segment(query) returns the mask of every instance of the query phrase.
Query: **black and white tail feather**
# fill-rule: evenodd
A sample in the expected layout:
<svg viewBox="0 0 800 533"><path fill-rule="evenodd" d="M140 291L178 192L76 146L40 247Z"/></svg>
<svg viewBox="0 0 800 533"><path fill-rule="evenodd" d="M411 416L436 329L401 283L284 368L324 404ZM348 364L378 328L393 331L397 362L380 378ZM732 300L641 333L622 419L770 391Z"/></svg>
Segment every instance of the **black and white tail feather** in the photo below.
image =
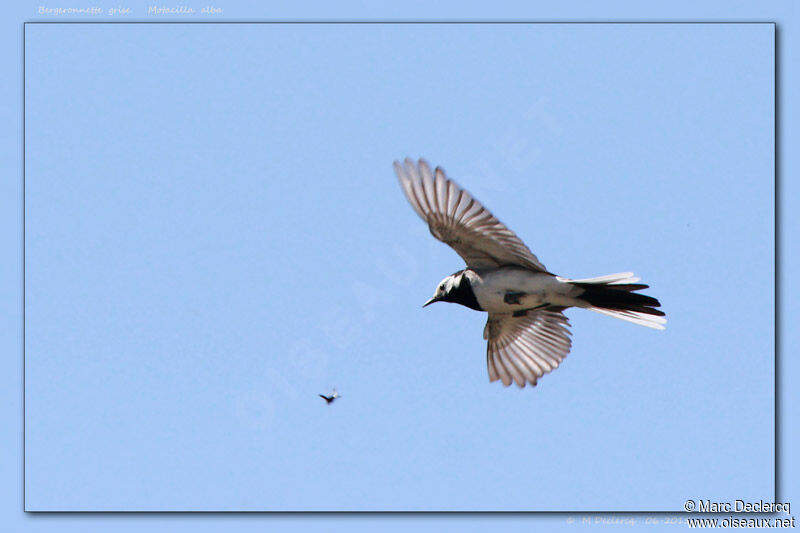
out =
<svg viewBox="0 0 800 533"><path fill-rule="evenodd" d="M585 292L578 297L586 304L584 308L616 318L654 329L664 330L666 321L664 312L656 308L660 306L660 302L655 298L637 293L637 291L649 288L646 284L637 283L640 279L630 272L626 272L578 280L557 277L558 280L582 288Z"/></svg>

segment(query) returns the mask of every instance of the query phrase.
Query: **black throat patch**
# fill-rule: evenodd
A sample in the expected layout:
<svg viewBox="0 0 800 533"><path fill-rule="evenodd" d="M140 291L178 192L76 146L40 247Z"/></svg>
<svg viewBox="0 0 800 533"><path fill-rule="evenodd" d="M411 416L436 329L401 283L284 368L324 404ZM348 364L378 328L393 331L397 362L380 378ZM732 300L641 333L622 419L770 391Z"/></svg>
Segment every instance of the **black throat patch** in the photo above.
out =
<svg viewBox="0 0 800 533"><path fill-rule="evenodd" d="M459 284L452 289L447 294L442 300L445 301L459 304L478 311L483 311L478 302L476 297L466 276L462 276Z"/></svg>

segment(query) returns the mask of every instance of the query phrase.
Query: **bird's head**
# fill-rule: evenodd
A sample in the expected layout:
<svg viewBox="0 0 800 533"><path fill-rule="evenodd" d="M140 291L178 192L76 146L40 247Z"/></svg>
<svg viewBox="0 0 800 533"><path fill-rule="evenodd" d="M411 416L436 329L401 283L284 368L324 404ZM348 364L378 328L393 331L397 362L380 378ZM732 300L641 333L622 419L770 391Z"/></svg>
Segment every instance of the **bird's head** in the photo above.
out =
<svg viewBox="0 0 800 533"><path fill-rule="evenodd" d="M445 278L439 283L433 296L422 306L425 307L435 302L444 301L453 301L452 297L457 290L462 281L464 274L463 270L450 275Z"/></svg>

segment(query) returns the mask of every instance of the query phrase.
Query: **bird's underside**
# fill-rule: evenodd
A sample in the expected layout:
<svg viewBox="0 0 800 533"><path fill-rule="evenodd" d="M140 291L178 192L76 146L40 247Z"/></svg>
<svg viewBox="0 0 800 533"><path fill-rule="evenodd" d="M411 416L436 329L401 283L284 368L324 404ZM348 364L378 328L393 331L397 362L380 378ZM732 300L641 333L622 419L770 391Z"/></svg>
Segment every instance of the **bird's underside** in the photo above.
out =
<svg viewBox="0 0 800 533"><path fill-rule="evenodd" d="M484 333L487 344L487 362L490 381L500 380L506 387L515 382L519 387L536 384L539 378L557 368L571 349L569 322L563 311L569 307L581 307L656 329L664 329L665 319L657 299L636 292L647 287L629 272L579 280L563 278L550 273L518 237L467 192L447 177L441 167L434 170L421 158L417 164L407 158L403 164L393 163L401 185L412 207L428 225L432 235L453 248L466 262L467 268L443 279L433 298L425 304L440 301L458 303L489 314Z"/></svg>

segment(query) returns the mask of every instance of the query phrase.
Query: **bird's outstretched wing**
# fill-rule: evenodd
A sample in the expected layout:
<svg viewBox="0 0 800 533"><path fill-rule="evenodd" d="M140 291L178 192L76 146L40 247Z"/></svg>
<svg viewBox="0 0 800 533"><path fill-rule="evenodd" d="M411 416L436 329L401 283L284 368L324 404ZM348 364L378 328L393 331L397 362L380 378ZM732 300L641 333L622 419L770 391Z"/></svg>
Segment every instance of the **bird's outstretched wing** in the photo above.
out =
<svg viewBox="0 0 800 533"><path fill-rule="evenodd" d="M520 388L527 384L536 385L538 378L558 367L570 350L571 344L568 318L560 311L542 309L528 312L525 316L515 317L509 314L490 314L483 334L487 341L487 362L490 381L502 380L504 386L509 386L513 380Z"/></svg>
<svg viewBox="0 0 800 533"><path fill-rule="evenodd" d="M469 268L488 268L504 266L520 266L536 271L546 272L545 268L521 240L466 191L445 176L445 172L438 166L433 173L424 158L417 164L407 158L404 163L394 162L394 168L405 194L412 206L422 219L426 221L433 236L452 247L465 261Z"/></svg>

